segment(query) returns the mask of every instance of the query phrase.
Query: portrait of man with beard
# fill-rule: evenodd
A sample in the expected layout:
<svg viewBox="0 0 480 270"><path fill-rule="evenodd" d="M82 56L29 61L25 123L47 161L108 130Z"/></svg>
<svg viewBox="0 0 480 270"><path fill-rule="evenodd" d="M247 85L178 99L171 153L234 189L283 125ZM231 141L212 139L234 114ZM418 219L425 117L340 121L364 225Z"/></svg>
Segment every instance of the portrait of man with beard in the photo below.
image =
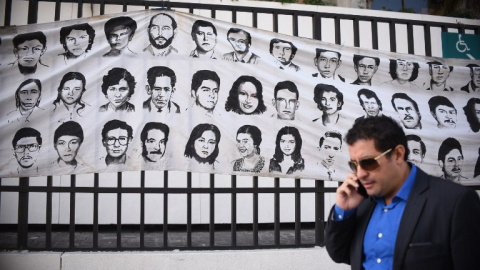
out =
<svg viewBox="0 0 480 270"><path fill-rule="evenodd" d="M174 18L166 13L160 13L153 16L150 21L148 28L148 33L150 44L143 51L151 55L160 57L167 56L172 53L178 53L177 49L172 46L173 39L174 39L177 33L177 24Z"/></svg>
<svg viewBox="0 0 480 270"><path fill-rule="evenodd" d="M141 132L140 136L142 148L142 154L143 160L147 163L153 163L158 162L162 157L163 159L166 149L166 145L168 141L169 131L169 127L165 124L158 122L147 122Z"/></svg>
<svg viewBox="0 0 480 270"><path fill-rule="evenodd" d="M463 165L464 158L461 145L460 145L459 141L453 138L449 137L443 141L439 148L438 155L438 163L442 170L443 174L441 177L442 178L456 182L461 182L467 180L467 177L462 176L461 173Z"/></svg>
<svg viewBox="0 0 480 270"><path fill-rule="evenodd" d="M406 129L422 129L421 119L421 115L417 103L413 99L404 93L396 93L392 96L391 103L396 112L397 112L401 122Z"/></svg>

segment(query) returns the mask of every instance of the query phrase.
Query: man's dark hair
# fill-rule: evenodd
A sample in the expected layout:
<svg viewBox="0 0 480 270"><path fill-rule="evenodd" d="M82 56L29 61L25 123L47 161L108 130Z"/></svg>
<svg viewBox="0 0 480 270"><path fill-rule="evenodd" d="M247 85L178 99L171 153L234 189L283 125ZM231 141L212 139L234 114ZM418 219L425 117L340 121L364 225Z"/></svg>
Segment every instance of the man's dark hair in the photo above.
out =
<svg viewBox="0 0 480 270"><path fill-rule="evenodd" d="M257 97L259 103L256 109L250 114L260 114L266 111L266 107L264 103L263 96L263 88L261 82L257 79L255 77L246 75L242 75L233 83L232 87L229 92L229 95L226 102L225 107L225 111L232 111L238 114L245 114L240 108L238 97L239 93L238 91L239 87L246 82L250 82L254 85L256 89Z"/></svg>
<svg viewBox="0 0 480 270"><path fill-rule="evenodd" d="M107 38L108 40L108 38L113 31L120 26L124 28L129 28L131 32L129 37L132 38L134 35L137 28L137 24L136 21L131 18L127 16L122 16L118 17L112 18L107 21L104 26L104 31Z"/></svg>
<svg viewBox="0 0 480 270"><path fill-rule="evenodd" d="M191 33L192 40L193 39L195 39L195 35L198 30L199 27L211 27L215 35L217 36L217 31L215 27L211 22L203 20L196 20L192 26Z"/></svg>
<svg viewBox="0 0 480 270"><path fill-rule="evenodd" d="M438 155L437 159L440 161L445 162L445 158L448 153L449 153L454 149L458 149L460 153L462 156L463 157L462 149L460 144L459 141L454 138L450 137L443 141L439 148Z"/></svg>
<svg viewBox="0 0 480 270"><path fill-rule="evenodd" d="M35 137L38 144L38 145L42 145L42 138L40 132L35 129L29 127L25 127L18 130L17 131L14 136L12 140L12 146L15 148L17 144L18 141L23 138L31 137Z"/></svg>
<svg viewBox="0 0 480 270"><path fill-rule="evenodd" d="M115 119L107 122L104 126L101 133L102 135L102 139L104 142L107 138L107 133L112 130L117 129L122 129L126 130L129 138L132 138L133 136L133 130L131 126L126 123L126 122Z"/></svg>
<svg viewBox="0 0 480 270"><path fill-rule="evenodd" d="M359 100L361 106L363 107L363 100L359 97L362 95L364 95L367 99L374 98L377 102L378 106L379 104L379 109L382 110L382 103L378 97L377 96L375 92L371 90L363 88L364 89L360 89L357 93L357 96Z"/></svg>
<svg viewBox="0 0 480 270"><path fill-rule="evenodd" d="M42 87L40 80L36 79L28 79L26 80L20 84L15 93L16 107L19 108L20 108L20 102L19 93L22 88L27 85L31 83L35 83L37 85L39 92L39 99L38 99L36 104L34 105L38 107L41 99L41 95Z"/></svg>
<svg viewBox="0 0 480 270"><path fill-rule="evenodd" d="M431 61L426 63L428 64L430 69L432 68L432 65L444 65L444 64L438 61ZM449 66L450 72L453 71L453 66Z"/></svg>
<svg viewBox="0 0 480 270"><path fill-rule="evenodd" d="M442 105L453 108L455 111L456 113L457 111L455 107L451 101L447 98L443 96L435 96L431 98L430 98L428 102L429 108L431 113L435 115L435 111L438 106Z"/></svg>
<svg viewBox="0 0 480 270"><path fill-rule="evenodd" d="M340 105L337 110L341 110L343 106L344 102L343 101L343 95L335 86L326 84L317 84L314 89L314 102L317 103L317 107L322 110L323 105L321 103L324 92L332 92L336 93L337 98Z"/></svg>
<svg viewBox="0 0 480 270"><path fill-rule="evenodd" d="M413 134L408 134L410 135L406 135L407 142L410 141L415 141L420 143L420 145L422 152L422 156L424 157L426 153L426 147L424 143L421 138L417 135Z"/></svg>
<svg viewBox="0 0 480 270"><path fill-rule="evenodd" d="M204 80L211 80L217 83L217 87L220 88L220 79L216 72L209 70L200 70L193 74L192 79L191 86L191 90L194 90L196 93L198 89L202 84Z"/></svg>
<svg viewBox="0 0 480 270"><path fill-rule="evenodd" d="M203 123L196 126L192 131L186 145L184 155L190 158L195 158L199 163L203 163L214 164L215 161L219 153L219 148L218 146L220 141L221 135L220 131L219 131L218 127L212 124ZM216 142L215 149L209 157L203 158L198 155L195 150L195 141L202 136L204 131L211 131L215 134Z"/></svg>
<svg viewBox="0 0 480 270"><path fill-rule="evenodd" d="M284 155L280 147L280 141L282 136L285 135L291 135L294 137L295 141L295 148L292 154L291 153L292 159L295 163L298 163L302 161L301 149L302 147L302 139L300 134L297 128L289 126L285 126L280 129L277 134L275 144L276 144L275 151L273 158L279 163L281 163L284 159Z"/></svg>
<svg viewBox="0 0 480 270"><path fill-rule="evenodd" d="M84 140L84 135L82 127L76 122L72 121L68 121L63 123L55 130L54 135L54 139L53 141L55 145L61 136L75 136L79 138L81 144Z"/></svg>
<svg viewBox="0 0 480 270"><path fill-rule="evenodd" d="M66 37L70 34L72 30L77 30L86 31L89 36L89 44L85 51L86 52L88 52L91 48L94 40L95 34L95 30L87 23L81 23L83 24L78 24L62 27L60 30L60 42L67 53L68 49L66 43Z"/></svg>
<svg viewBox="0 0 480 270"><path fill-rule="evenodd" d="M150 87L151 88L153 88L157 77L160 77L165 76L170 78L171 80L171 86L174 87L176 83L176 76L173 70L167 67L163 66L155 66L150 68L147 72L147 80Z"/></svg>
<svg viewBox="0 0 480 270"><path fill-rule="evenodd" d="M480 67L478 64L472 64L472 63L465 66L469 68L471 72L473 72L473 68L478 67Z"/></svg>
<svg viewBox="0 0 480 270"><path fill-rule="evenodd" d="M277 84L274 89L274 97L276 100L278 91L283 90L287 90L291 92L296 94L296 98L298 101L299 97L299 92L297 86L291 81L284 81L277 83Z"/></svg>
<svg viewBox="0 0 480 270"><path fill-rule="evenodd" d="M342 59L341 58L341 53L337 51L330 50L318 48L316 48L316 54L315 59L318 59L320 57L321 53L328 52L332 52L337 54L338 56L338 60Z"/></svg>
<svg viewBox="0 0 480 270"><path fill-rule="evenodd" d="M67 81L74 80L80 80L82 83L82 96L81 94L77 102L79 106L78 110L77 108L77 113L82 110L86 106L82 99L81 99L83 94L86 90L86 81L85 77L82 73L78 72L68 72L63 76L57 89L57 97L55 101L54 99L53 105L55 106L54 111L56 110L57 106L57 104L59 104L61 100L61 95L64 85Z"/></svg>
<svg viewBox="0 0 480 270"><path fill-rule="evenodd" d="M389 69L389 73L390 73L392 79L395 80L398 78L398 75L396 71L397 67L397 60L403 60L401 59L390 59ZM413 68L411 76L409 79L409 81L413 81L418 77L420 65L416 62L410 62L413 64Z"/></svg>
<svg viewBox="0 0 480 270"><path fill-rule="evenodd" d="M165 16L171 19L172 23L172 28L175 29L177 28L177 24L174 18L168 14L164 13L159 13L151 17L148 27L148 29L150 29L152 25L153 20L157 17L161 15L164 16Z"/></svg>
<svg viewBox="0 0 480 270"><path fill-rule="evenodd" d="M412 103L416 112L418 113L420 112L417 104L413 99L406 94L404 93L396 93L392 95L391 102L392 105L396 112L397 110L397 109L394 102L395 99L403 99L408 101Z"/></svg>
<svg viewBox="0 0 480 270"><path fill-rule="evenodd" d="M373 140L376 150L383 153L389 149L393 149L398 145L402 145L405 149L405 161L407 158L409 153L406 136L402 127L393 119L387 116L382 115L382 116L371 117L360 119L353 124L352 128L347 133L345 138L348 145L352 145L359 140ZM385 154L390 156L393 152Z"/></svg>
<svg viewBox="0 0 480 270"><path fill-rule="evenodd" d="M230 33L238 33L242 32L245 33L245 34L247 38L248 44L251 45L251 37L250 33L242 29L238 28L230 28L227 33L227 40Z"/></svg>
<svg viewBox="0 0 480 270"><path fill-rule="evenodd" d="M257 154L260 154L260 147L259 147L262 141L262 135L260 129L258 129L258 127L251 125L243 125L245 126L241 126L237 131L237 136L241 133L249 134L251 136L253 143L254 146L257 152Z"/></svg>
<svg viewBox="0 0 480 270"><path fill-rule="evenodd" d="M38 40L43 46L45 49L46 45L46 37L44 33L40 31L35 31L37 32L33 32L21 34L16 35L12 40L14 48L23 43L26 41L34 40Z"/></svg>
<svg viewBox="0 0 480 270"><path fill-rule="evenodd" d="M319 147L322 147L324 141L326 137L336 138L340 140L340 147L342 144L342 135L340 133L331 131L327 131L324 135L324 136L321 137L319 141Z"/></svg>
<svg viewBox="0 0 480 270"><path fill-rule="evenodd" d="M477 132L480 130L480 122L475 112L475 104L480 104L480 98L470 98L467 103L463 108L466 118L472 130L472 131Z"/></svg>
<svg viewBox="0 0 480 270"><path fill-rule="evenodd" d="M101 87L102 89L102 93L107 96L107 91L110 86L115 85L119 83L122 78L126 81L129 88L129 92L128 97L131 97L134 93L135 86L136 84L135 79L131 74L130 72L123 68L115 67L108 71L107 75L103 76L103 82Z"/></svg>
<svg viewBox="0 0 480 270"><path fill-rule="evenodd" d="M290 45L292 50L292 53L289 60L292 60L294 57L297 51L297 48L292 42L280 39L274 38L270 40L270 50L269 50L272 55L272 53L274 44L279 43L286 43Z"/></svg>
<svg viewBox="0 0 480 270"><path fill-rule="evenodd" d="M359 61L365 58L371 58L375 60L376 67L377 65L378 67L380 63L380 59L377 57L368 56L362 55L354 54L353 59L354 65L357 66L358 66Z"/></svg>
<svg viewBox="0 0 480 270"><path fill-rule="evenodd" d="M146 140L148 135L148 131L156 129L159 130L163 132L165 136L165 142L169 141L168 140L169 133L170 129L169 128L166 124L159 122L149 122L147 123L146 123L140 134L140 139L142 143L145 143Z"/></svg>

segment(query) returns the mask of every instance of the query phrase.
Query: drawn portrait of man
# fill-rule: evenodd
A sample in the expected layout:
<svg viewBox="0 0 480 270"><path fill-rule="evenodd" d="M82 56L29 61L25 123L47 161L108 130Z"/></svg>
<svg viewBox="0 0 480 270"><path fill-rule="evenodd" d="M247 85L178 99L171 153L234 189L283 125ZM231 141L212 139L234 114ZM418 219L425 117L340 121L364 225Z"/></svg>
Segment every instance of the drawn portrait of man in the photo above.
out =
<svg viewBox="0 0 480 270"><path fill-rule="evenodd" d="M142 148L142 154L143 160L147 163L153 163L157 162L164 157L166 151L166 147L168 140L170 129L166 124L158 122L147 122L141 132L140 136Z"/></svg>
<svg viewBox="0 0 480 270"><path fill-rule="evenodd" d="M461 87L461 91L464 91L468 93L472 92L473 93L480 93L480 66L476 64L468 64L467 67L469 67L470 71L470 75L471 79L465 86Z"/></svg>
<svg viewBox="0 0 480 270"><path fill-rule="evenodd" d="M137 55L128 46L130 41L133 39L135 32L137 28L137 24L135 20L127 16L122 16L118 17L112 18L105 23L104 28L105 35L110 46L111 50L103 55L105 57L114 57L122 55Z"/></svg>
<svg viewBox="0 0 480 270"><path fill-rule="evenodd" d="M216 55L214 50L217 43L217 31L215 26L211 22L203 20L196 20L192 26L191 34L192 40L196 43L196 48L190 53L190 57L196 58L217 59L217 55Z"/></svg>
<svg viewBox="0 0 480 270"><path fill-rule="evenodd" d="M15 134L12 141L12 145L14 150L14 155L18 163L17 173L21 174L24 173L34 173L38 172L38 167L34 164L36 164L40 149L42 145L42 138L40 132L37 130L29 127L25 127L18 130Z"/></svg>
<svg viewBox="0 0 480 270"><path fill-rule="evenodd" d="M351 84L358 85L366 85L371 86L372 79L378 69L380 63L380 59L377 57L373 57L355 54L354 53L353 59L354 69L357 74L357 79Z"/></svg>
<svg viewBox="0 0 480 270"><path fill-rule="evenodd" d="M209 70L200 70L193 74L192 78L191 87L191 95L194 100L194 107L197 112L201 112L211 116L213 112L218 101L218 95L220 88L220 79L216 72Z"/></svg>
<svg viewBox="0 0 480 270"><path fill-rule="evenodd" d="M428 102L429 108L432 115L437 122L437 127L442 129L445 128L455 128L457 121L457 111L452 102L447 98L443 96L435 96L430 98Z"/></svg>
<svg viewBox="0 0 480 270"><path fill-rule="evenodd" d="M316 55L314 59L314 64L319 72L312 75L313 77L317 77L321 79L327 79L345 82L345 78L336 73L342 62L341 59L341 53L336 51L328 50L324 49L316 48Z"/></svg>
<svg viewBox="0 0 480 270"><path fill-rule="evenodd" d="M12 66L17 65L19 70L21 74L34 74L38 68L48 67L46 64L42 63L41 58L47 49L46 43L47 41L46 37L43 32L38 31L34 32L16 35L12 40L14 49L13 48L13 52L16 58L15 62L8 64Z"/></svg>
<svg viewBox="0 0 480 270"><path fill-rule="evenodd" d="M442 170L443 174L441 177L442 178L456 182L461 182L467 180L467 177L462 176L462 171L464 159L462 148L458 140L454 138L449 137L443 141L439 148L438 155L438 163Z"/></svg>
<svg viewBox="0 0 480 270"><path fill-rule="evenodd" d="M127 154L128 147L131 142L133 138L133 130L131 126L126 123L126 122L114 119L107 122L104 126L101 133L102 135L102 143L106 150L107 154L105 158L106 165L115 164L125 164L127 158Z"/></svg>
<svg viewBox="0 0 480 270"><path fill-rule="evenodd" d="M79 166L83 166L83 163L78 162L76 158L81 145L84 140L84 133L82 127L76 122L72 121L68 121L63 123L55 130L53 144L54 142L54 149L57 151L58 157L52 164L55 167L62 168L66 167L73 170Z"/></svg>
<svg viewBox="0 0 480 270"><path fill-rule="evenodd" d="M176 76L173 70L167 67L163 66L154 66L147 71L147 78L148 84L146 85L146 89L147 93L150 97L143 103L143 108L149 111L155 110L160 113L180 113L180 107L175 102L171 101L171 97L175 91Z"/></svg>
<svg viewBox="0 0 480 270"><path fill-rule="evenodd" d="M419 63L401 59L390 59L389 70L390 75L392 80L386 82L383 84L395 87L407 87L411 89L415 89L419 87L413 81L418 78L419 71Z"/></svg>
<svg viewBox="0 0 480 270"><path fill-rule="evenodd" d="M357 94L360 104L365 112L365 115L358 118L354 121L358 121L367 117L372 117L381 116L382 114L382 104L380 100L377 96L375 92L371 90L363 88L358 91Z"/></svg>
<svg viewBox="0 0 480 270"><path fill-rule="evenodd" d="M60 42L64 48L65 52L58 55L64 57L65 63L67 64L69 60L78 59L81 57L86 57L87 54L92 48L95 36L95 30L87 23L82 23L69 26L62 27L60 30Z"/></svg>
<svg viewBox="0 0 480 270"><path fill-rule="evenodd" d="M391 103L393 107L397 113L402 124L406 129L422 129L421 118L421 114L418 107L417 103L409 96L404 93L396 93L392 96Z"/></svg>
<svg viewBox="0 0 480 270"><path fill-rule="evenodd" d="M172 53L178 53L178 50L171 45L177 33L177 24L174 18L168 14L164 13L160 13L153 16L150 21L148 28L148 35L150 43L143 51L148 54L154 56L161 57L170 55Z"/></svg>
<svg viewBox="0 0 480 270"><path fill-rule="evenodd" d="M480 130L480 98L472 98L467 101L467 103L463 108L467 121L472 131L476 133Z"/></svg>
<svg viewBox="0 0 480 270"><path fill-rule="evenodd" d="M441 91L453 91L454 89L450 86L447 85L447 80L450 74L453 70L453 66L449 66L442 63L438 61L437 61L426 62L429 66L429 73L431 77L430 81L429 86L426 90Z"/></svg>
<svg viewBox="0 0 480 270"><path fill-rule="evenodd" d="M8 121L9 123L16 122L29 122L29 118L32 114L36 108L43 110L39 106L41 98L42 85L39 79L27 79L19 85L15 93L15 100L16 110L12 111L7 114Z"/></svg>
<svg viewBox="0 0 480 270"><path fill-rule="evenodd" d="M136 84L135 79L130 72L123 68L116 67L108 71L107 75L103 76L102 85L102 92L105 96L108 101L109 102L99 107L99 111L102 112L112 111L114 112L118 111L133 112L135 111L135 106L129 102L128 102L134 93L135 86Z"/></svg>
<svg viewBox="0 0 480 270"><path fill-rule="evenodd" d="M321 119L323 126L334 126L341 122L345 121L346 118L340 114L342 108L344 103L343 99L343 95L335 86L326 84L317 84L314 90L314 101L317 105L317 108L321 111L322 115L321 117L313 119L313 123Z"/></svg>
<svg viewBox="0 0 480 270"><path fill-rule="evenodd" d="M251 37L250 33L242 29L236 28L230 28L227 33L227 39L231 45L234 51L227 53L223 55L223 60L245 63L254 64L258 64L260 60L259 56L251 52L250 49L252 43L251 41Z"/></svg>
<svg viewBox="0 0 480 270"><path fill-rule="evenodd" d="M292 42L280 39L274 38L270 40L270 53L274 58L274 64L281 70L288 70L292 72L296 72L300 70L300 67L292 62L292 61L296 54L297 48Z"/></svg>
<svg viewBox="0 0 480 270"><path fill-rule="evenodd" d="M426 147L424 143L421 138L417 135L413 134L408 134L410 135L406 135L408 149L409 151L407 158L407 161L411 162L418 165L418 164L422 163L426 153Z"/></svg>
<svg viewBox="0 0 480 270"><path fill-rule="evenodd" d="M295 116L300 104L299 101L299 92L297 86L291 81L281 81L275 86L274 91L274 99L272 99L272 103L275 108L277 112L274 116L278 119L285 120L295 120Z"/></svg>
<svg viewBox="0 0 480 270"><path fill-rule="evenodd" d="M321 159L319 163L320 172L320 176L324 177L327 176L327 180L331 181L332 177L335 173L335 170L333 166L335 162L336 154L341 150L342 144L342 136L340 133L332 131L328 131L320 138L319 143L319 150Z"/></svg>

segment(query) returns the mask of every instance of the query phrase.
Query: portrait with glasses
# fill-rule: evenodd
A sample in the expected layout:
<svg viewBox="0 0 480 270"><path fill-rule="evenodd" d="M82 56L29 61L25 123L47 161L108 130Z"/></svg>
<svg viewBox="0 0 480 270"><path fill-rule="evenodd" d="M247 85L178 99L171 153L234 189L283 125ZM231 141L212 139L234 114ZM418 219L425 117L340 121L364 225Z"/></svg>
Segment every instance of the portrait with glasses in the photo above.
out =
<svg viewBox="0 0 480 270"><path fill-rule="evenodd" d="M131 142L133 138L133 130L131 126L126 123L126 122L114 119L115 120L108 121L104 126L101 133L102 135L102 143L106 150L107 154L105 160L106 165L117 164L125 164L128 158L127 153L128 147Z"/></svg>
<svg viewBox="0 0 480 270"><path fill-rule="evenodd" d="M66 168L69 170L64 172L70 172L80 166L85 166L80 162L78 162L76 158L79 150L84 140L84 133L82 127L76 122L72 121L68 121L63 123L55 130L53 144L54 142L54 148L58 154L58 158L51 164L54 169Z"/></svg>
<svg viewBox="0 0 480 270"><path fill-rule="evenodd" d="M467 66L470 70L470 75L471 79L465 86L461 87L461 91L464 91L468 93L480 93L480 66L477 64L468 64Z"/></svg>
<svg viewBox="0 0 480 270"><path fill-rule="evenodd" d="M31 173L38 173L38 166L36 166L37 159L39 155L40 149L42 145L42 139L41 135L39 131L33 128L25 127L18 130L15 134L12 140L12 144L14 152L14 155L18 163L19 167L17 168L17 172L19 175Z"/></svg>
<svg viewBox="0 0 480 270"><path fill-rule="evenodd" d="M455 90L451 86L447 85L447 80L450 74L453 70L453 66L449 66L441 62L437 61L430 61L432 62L427 62L427 63L429 67L429 73L431 77L428 87L426 90L439 91L451 91Z"/></svg>
<svg viewBox="0 0 480 270"><path fill-rule="evenodd" d="M222 59L228 61L245 63L252 64L258 64L260 60L260 57L249 50L252 44L251 37L250 33L242 29L236 28L230 28L227 33L227 40L231 45L234 51L224 54Z"/></svg>
<svg viewBox="0 0 480 270"><path fill-rule="evenodd" d="M396 88L400 87L413 89L417 89L419 87L414 82L418 77L420 65L416 62L410 61L402 59L390 59L389 69L389 73L392 79L381 84L381 86L388 86Z"/></svg>

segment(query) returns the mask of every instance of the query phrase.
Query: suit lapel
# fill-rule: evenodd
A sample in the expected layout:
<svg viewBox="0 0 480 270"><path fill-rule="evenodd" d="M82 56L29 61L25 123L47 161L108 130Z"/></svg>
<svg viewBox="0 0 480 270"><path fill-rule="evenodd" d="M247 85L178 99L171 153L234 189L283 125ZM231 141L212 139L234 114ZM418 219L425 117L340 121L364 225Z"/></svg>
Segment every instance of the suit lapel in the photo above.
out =
<svg viewBox="0 0 480 270"><path fill-rule="evenodd" d="M354 249L352 253L351 263L352 269L356 270L357 269L363 269L362 263L364 258L363 244L364 240L365 233L374 209L375 209L376 204L370 197L363 202L358 209L358 216L365 217L359 220L356 229L354 241L352 247Z"/></svg>

